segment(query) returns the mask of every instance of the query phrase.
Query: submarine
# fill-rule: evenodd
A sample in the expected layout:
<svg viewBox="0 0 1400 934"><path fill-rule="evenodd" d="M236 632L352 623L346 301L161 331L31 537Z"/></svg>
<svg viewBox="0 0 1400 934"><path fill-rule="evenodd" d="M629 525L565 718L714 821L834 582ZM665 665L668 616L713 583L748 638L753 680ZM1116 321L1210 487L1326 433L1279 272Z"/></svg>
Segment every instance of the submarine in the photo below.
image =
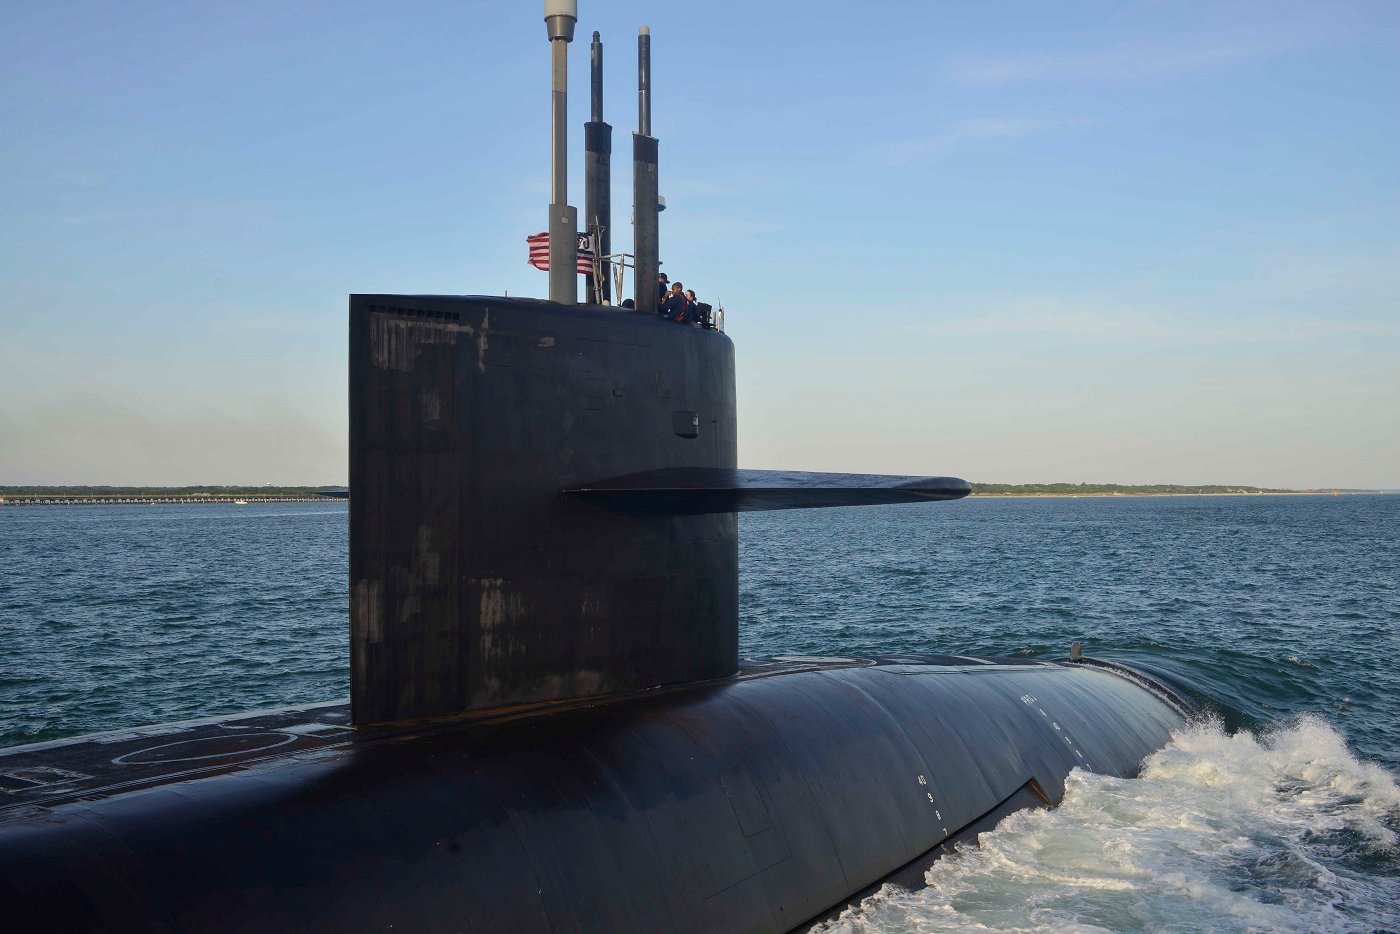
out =
<svg viewBox="0 0 1400 934"><path fill-rule="evenodd" d="M1019 809L1055 805L1073 768L1127 777L1195 713L1191 703L1145 673L1073 652L1067 661L951 655L739 659L739 511L940 502L968 495L969 484L954 478L739 470L734 343L722 329L677 324L656 316L658 141L650 135L650 33L639 36L639 132L634 135L635 311L602 303L608 273L595 265L586 302L576 301L574 210L566 206L561 62L578 14L571 0L545 3L555 69L550 299L362 293L349 297L350 700L117 731L0 750L0 915L14 931L785 931L805 929L887 883L919 886L930 863ZM606 228L610 128L601 121L601 46L595 33L586 221Z"/></svg>

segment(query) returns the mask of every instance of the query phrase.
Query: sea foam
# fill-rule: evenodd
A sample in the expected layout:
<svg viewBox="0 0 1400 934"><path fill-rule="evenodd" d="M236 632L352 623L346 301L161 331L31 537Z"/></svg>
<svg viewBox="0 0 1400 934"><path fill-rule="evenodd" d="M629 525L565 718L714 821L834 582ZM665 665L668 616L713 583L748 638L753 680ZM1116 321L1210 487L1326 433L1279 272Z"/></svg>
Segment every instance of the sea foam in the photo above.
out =
<svg viewBox="0 0 1400 934"><path fill-rule="evenodd" d="M1259 737L1243 731L1229 736L1217 725L1201 725L1178 732L1169 745L1146 760L1139 779L1118 779L1076 770L1068 778L1065 797L1059 809L1016 813L973 846L940 861L927 873L928 888L914 892L888 886L820 929L827 932L1028 931L1365 931L1400 928L1400 786L1384 768L1356 759L1337 732L1319 718L1303 717Z"/></svg>

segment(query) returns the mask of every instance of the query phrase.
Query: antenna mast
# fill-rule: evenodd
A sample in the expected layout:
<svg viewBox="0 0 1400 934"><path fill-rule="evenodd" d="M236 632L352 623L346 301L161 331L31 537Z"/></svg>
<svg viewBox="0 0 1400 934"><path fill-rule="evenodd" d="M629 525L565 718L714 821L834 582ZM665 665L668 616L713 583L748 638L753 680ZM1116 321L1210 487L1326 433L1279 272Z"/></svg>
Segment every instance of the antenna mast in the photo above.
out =
<svg viewBox="0 0 1400 934"><path fill-rule="evenodd" d="M657 279L660 265L658 238L659 205L658 200L658 140L651 135L650 27L643 25L640 30L638 41L638 86L639 130L634 135L634 292L637 311L655 311L657 304Z"/></svg>
<svg viewBox="0 0 1400 934"><path fill-rule="evenodd" d="M595 262L587 281L588 301L598 302L611 299L612 291L610 268L611 239L610 196L611 126L603 121L603 48L599 34L595 31L592 38L591 53L591 119L585 126L585 207L584 228L593 234Z"/></svg>
<svg viewBox="0 0 1400 934"><path fill-rule="evenodd" d="M551 202L549 209L549 297L551 301L567 304L577 304L577 210L567 205L567 46L572 40L577 19L577 0L544 0L545 18L551 47L552 79L552 126L551 133L552 167Z"/></svg>

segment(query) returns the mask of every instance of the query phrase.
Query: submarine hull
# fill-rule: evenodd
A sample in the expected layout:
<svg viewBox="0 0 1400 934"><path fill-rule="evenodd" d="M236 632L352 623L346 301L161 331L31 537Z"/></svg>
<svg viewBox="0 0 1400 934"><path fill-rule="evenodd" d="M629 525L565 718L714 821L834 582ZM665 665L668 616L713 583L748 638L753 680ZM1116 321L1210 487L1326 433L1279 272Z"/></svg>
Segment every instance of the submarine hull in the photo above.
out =
<svg viewBox="0 0 1400 934"><path fill-rule="evenodd" d="M921 865L969 828L984 829L989 818L1038 800L1055 804L1073 767L1126 777L1167 740L1187 712L1168 693L1114 671L1082 665L937 656L911 659L776 659L713 682L615 699L511 710L430 723L350 728L345 705L326 705L24 747L0 753L0 777L8 794L0 812L0 916L26 930L163 930L784 931L799 927L908 867Z"/></svg>

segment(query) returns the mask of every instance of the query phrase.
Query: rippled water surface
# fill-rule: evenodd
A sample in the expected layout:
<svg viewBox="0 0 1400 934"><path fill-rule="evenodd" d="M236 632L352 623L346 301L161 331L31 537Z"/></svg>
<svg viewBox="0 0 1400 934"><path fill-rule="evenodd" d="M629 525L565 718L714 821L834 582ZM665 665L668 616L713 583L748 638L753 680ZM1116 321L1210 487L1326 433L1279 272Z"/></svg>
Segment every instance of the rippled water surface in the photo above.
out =
<svg viewBox="0 0 1400 934"><path fill-rule="evenodd" d="M1393 776L1400 771L1400 496L976 499L933 506L801 511L742 516L742 650L746 655L947 652L1059 657L1078 639L1089 654L1124 660L1168 677L1208 702L1220 722L1184 732L1148 762L1142 779L1125 781L1076 772L1060 810L1015 815L973 849L937 863L920 893L886 889L830 925L837 930L1391 930L1400 928L1400 795ZM346 508L331 504L0 508L0 746L116 727L341 697L347 692Z"/></svg>
<svg viewBox="0 0 1400 934"><path fill-rule="evenodd" d="M119 727L341 697L348 692L347 508L343 504L0 507L0 682L0 746Z"/></svg>
<svg viewBox="0 0 1400 934"><path fill-rule="evenodd" d="M1400 769L1400 495L974 499L934 506L780 512L743 516L742 648L755 653L860 653L922 651L1064 657L1072 640L1082 641L1087 654L1116 658L1176 679L1217 704L1228 726L1265 726L1295 713L1312 712L1337 725L1362 754Z"/></svg>

